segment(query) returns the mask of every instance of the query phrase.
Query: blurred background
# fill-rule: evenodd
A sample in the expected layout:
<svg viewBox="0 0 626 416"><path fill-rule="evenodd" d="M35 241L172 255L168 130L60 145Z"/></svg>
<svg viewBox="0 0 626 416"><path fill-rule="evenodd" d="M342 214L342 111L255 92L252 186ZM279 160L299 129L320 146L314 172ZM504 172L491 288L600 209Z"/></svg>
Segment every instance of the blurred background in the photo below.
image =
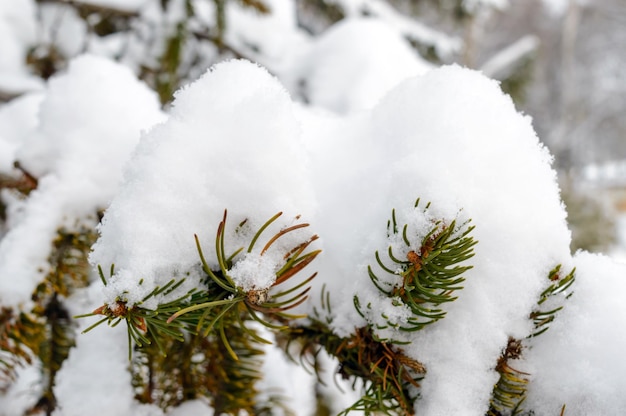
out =
<svg viewBox="0 0 626 416"><path fill-rule="evenodd" d="M243 58L258 62L279 78L297 102L333 113L348 114L370 106L398 81L436 66L455 63L482 71L487 76L499 80L520 111L530 116L540 139L552 152L573 234L572 247L626 257L626 147L626 2L622 0L24 0L0 1L0 120L16 113L20 102L44 89L46 80L63 70L72 58L84 53L106 56L126 65L156 92L166 109L178 88L193 80L213 64L226 59ZM20 139L19 124L14 122L0 129L0 144Z"/></svg>

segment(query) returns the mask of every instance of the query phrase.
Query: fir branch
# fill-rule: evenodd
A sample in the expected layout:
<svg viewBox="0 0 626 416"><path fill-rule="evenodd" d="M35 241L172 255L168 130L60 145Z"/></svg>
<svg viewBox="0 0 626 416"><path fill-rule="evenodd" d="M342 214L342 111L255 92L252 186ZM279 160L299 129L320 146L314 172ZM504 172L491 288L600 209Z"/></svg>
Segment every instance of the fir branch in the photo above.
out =
<svg viewBox="0 0 626 416"><path fill-rule="evenodd" d="M411 309L413 316L400 326L387 320L388 325L409 332L420 330L426 326L445 317L446 312L438 305L458 299L453 293L463 288L462 284L466 278L460 276L473 266L459 265L474 256L473 247L478 243L469 235L474 228L468 221L459 225L454 221L447 225L441 220L434 222L429 232L419 242L415 241L416 236L410 232L408 223L399 228L395 210L392 210L391 218L388 222L388 237L398 236L403 244L403 255L397 255L391 245L387 249L387 264L379 252L375 251L375 260L379 270L386 275L400 275L402 284L394 284L380 279L372 266L368 266L368 274L372 283L385 296L396 299ZM355 298L355 306L362 317L367 316L360 308L360 302ZM424 213L430 206L430 202L424 209ZM414 206L418 208L419 198Z"/></svg>
<svg viewBox="0 0 626 416"><path fill-rule="evenodd" d="M413 415L413 407L416 399L420 381L426 373L426 369L422 363L406 355L401 348L377 337L370 326L359 328L349 337L341 337L335 334L329 325L332 323L329 294L324 286L321 292L322 311L326 313L326 317L321 316L317 308L309 325L289 328L289 333L285 335L286 341L284 348L290 358L316 373L319 369L318 357L322 349L339 361L337 372L343 379L352 380L353 389L359 385L363 390L363 396L356 402L339 414L343 415L353 411L362 411L366 414L375 413ZM296 359L291 352L297 347L299 353ZM358 304L358 297L353 300Z"/></svg>
<svg viewBox="0 0 626 416"><path fill-rule="evenodd" d="M183 321L172 323L167 320L180 308L180 304L186 300L200 304L207 302L206 293L193 289L181 296L168 302L160 304L153 310L140 306L145 302L157 296L170 294L184 283L184 279L172 279L163 286L157 286L137 304L128 308L126 300L118 300L114 303L102 305L90 313L76 316L73 318L85 318L103 314L104 317L81 332L84 334L106 322L111 327L117 326L122 320L126 322L128 334L128 355L130 361L132 357L133 342L139 346L151 345L153 341L163 355L168 354L163 346L163 339L172 339L180 341L184 340L184 332L194 332L192 327ZM101 279L106 287L107 281L99 264L98 271ZM114 267L111 265L110 273L114 274Z"/></svg>
<svg viewBox="0 0 626 416"><path fill-rule="evenodd" d="M172 279L162 287L156 287L138 303L129 307L124 299L119 299L115 303L101 306L92 312L78 317L105 316L82 332L87 332L106 322L110 326L118 325L122 320L126 322L129 340L129 360L132 353L132 343L144 347L154 344L162 354L166 354L165 339L184 341L185 334L201 334L205 337L214 331L234 360L238 358L227 336L226 327L233 326L256 342L269 343L248 326L251 321L256 321L273 330L284 330L285 322L302 316L287 313L308 299L309 285L316 273L306 279L271 296L269 288L244 289L237 286L229 273L242 247L229 255L225 250L227 210L218 227L215 239L215 250L218 266L217 270L212 269L207 262L197 234L194 237L201 267L207 276L207 289L194 289L174 300L160 304L153 310L142 307L143 303L155 297L168 295L181 286L183 280ZM310 244L318 238L314 235L296 245L284 256L284 264L278 269L273 287L280 286L297 274L315 259L321 250L307 251ZM282 237L296 230L308 227L304 222L280 230L267 241L260 252L262 256ZM252 250L263 233L282 213L278 213L261 226L252 238L247 250ZM107 284L102 268L98 265L98 271L103 284ZM241 230L245 220L236 229ZM111 277L115 268L111 266Z"/></svg>
<svg viewBox="0 0 626 416"><path fill-rule="evenodd" d="M229 273L234 255L229 255L224 251L227 214L226 210L218 228L215 240L215 250L220 270L212 270L206 262L199 240L196 235L196 243L203 270L217 287L212 291L208 301L203 303L193 303L170 316L167 322L171 323L182 319L186 323L196 325L196 330L207 334L214 329L221 330L223 321L236 322L243 331L250 333L245 320L233 318L245 310L249 320L254 320L273 330L281 330L286 327L282 322L299 317L285 312L298 306L308 298L308 283L315 277L316 273L293 287L277 292L275 296L270 296L270 288L244 289L236 285ZM314 235L288 251L284 259L285 263L276 271L276 279L271 288L278 287L296 275L316 258L320 250L305 252L310 244L319 237ZM260 252L261 256L265 255L272 245L282 237L292 232L310 226L304 222L280 230L267 241ZM268 228L282 213L278 213L265 222L253 236L248 247L248 253L253 250L258 240ZM275 300L294 292L298 292L285 300ZM273 322L280 322L279 326Z"/></svg>
<svg viewBox="0 0 626 416"><path fill-rule="evenodd" d="M314 319L310 325L292 328L285 348L288 352L295 341L299 343L300 353L298 359L291 358L305 366L309 365L316 372L318 368L317 357L321 347L329 354L337 358L340 363L336 373L344 379L353 381L353 388L359 383L363 389L363 397L339 414L346 414L352 411L363 411L367 414L378 412L385 414L413 414L413 404L417 397L416 391L426 371L425 367L420 362L409 357L399 348L376 338L369 327L358 328L350 338L339 337L324 323Z"/></svg>
<svg viewBox="0 0 626 416"><path fill-rule="evenodd" d="M231 349L238 358L235 360L219 337L212 336L206 337L198 334L188 336L181 342L171 339L163 339L164 347L168 352L168 356L164 357L157 346L149 345L136 349L131 366L136 397L141 402L155 404L164 409L178 406L184 401L203 397L209 399L216 414L256 414L255 410L275 403L280 405L276 396L267 399L273 402L258 402L258 391L256 385L261 378L261 358L264 354L255 341L237 329L227 325L222 329Z"/></svg>

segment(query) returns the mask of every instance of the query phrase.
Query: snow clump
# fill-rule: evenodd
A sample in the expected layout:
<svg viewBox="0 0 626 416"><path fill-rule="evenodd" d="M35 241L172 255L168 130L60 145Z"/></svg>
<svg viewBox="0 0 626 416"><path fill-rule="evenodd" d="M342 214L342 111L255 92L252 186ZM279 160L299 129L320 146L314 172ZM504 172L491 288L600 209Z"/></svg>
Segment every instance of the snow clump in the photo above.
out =
<svg viewBox="0 0 626 416"><path fill-rule="evenodd" d="M14 153L21 166L38 179L38 186L25 200L3 194L8 207L10 228L0 243L0 303L6 306L27 304L36 285L43 279L49 268L48 259L52 243L60 228L77 231L83 226L90 228L98 221L98 211L106 207L115 193L121 177L121 169L139 139L140 131L163 119L155 93L137 79L128 68L104 58L86 55L71 61L67 72L51 79L38 108L36 126L32 135L23 136L20 143L14 145ZM33 122L30 118L25 118L29 125Z"/></svg>
<svg viewBox="0 0 626 416"><path fill-rule="evenodd" d="M117 271L106 288L107 303L115 302L121 295L130 306L140 301L155 287L166 283L173 278L185 278L185 284L169 295L177 297L199 284L202 275L198 273L199 257L194 238L196 234L209 264L218 265L214 251L217 229L227 209L225 251L229 254L241 247L247 247L253 235L266 221L279 212L285 212L271 227L288 226L298 214L309 217L315 209L299 127L292 110L292 103L285 89L265 70L247 61L232 60L215 66L200 78L177 93L168 121L156 127L143 137L125 171L124 184L106 212L99 230L100 236L90 257L91 263L101 265L106 269L114 263ZM245 287L265 287L270 284L273 265L262 262L268 267L261 283L249 281L244 262L234 273ZM290 238L302 237L305 232L297 231ZM155 308L157 303L149 303L141 306ZM242 227L230 226L245 223Z"/></svg>

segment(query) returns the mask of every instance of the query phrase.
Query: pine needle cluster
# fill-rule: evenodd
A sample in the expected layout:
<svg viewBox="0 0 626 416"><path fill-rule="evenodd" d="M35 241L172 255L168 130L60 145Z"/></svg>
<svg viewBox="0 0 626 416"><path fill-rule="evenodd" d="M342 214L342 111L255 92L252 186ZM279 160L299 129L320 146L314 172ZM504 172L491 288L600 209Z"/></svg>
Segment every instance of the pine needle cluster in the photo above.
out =
<svg viewBox="0 0 626 416"><path fill-rule="evenodd" d="M261 226L251 238L247 247L242 247L231 253L225 252L226 242L227 212L225 211L216 233L214 248L218 267L211 267L206 260L199 238L195 237L200 266L206 275L205 285L151 309L143 307L143 303L154 297L173 293L184 281L173 279L163 286L154 288L141 302L129 307L122 297L113 304L105 304L90 313L78 317L104 316L84 331L89 331L103 323L115 326L124 321L128 329L129 356L133 361L134 382L138 400L149 403L156 403L165 408L178 405L184 401L199 397L209 397L217 413L236 414L243 411L252 414L260 414L269 404L257 403L256 382L263 377L259 370L264 345L272 342L261 335L260 326L274 332L288 330L290 321L304 316L291 314L290 310L304 302L308 298L309 284L316 274L283 288L283 286L315 259L321 250L308 250L317 237L313 235L294 245L283 258L283 264L276 272L276 281L268 288L243 288L238 286L230 274L242 253L251 253L257 246L264 233L283 213L278 213ZM297 230L308 227L307 223L298 223L281 229L269 238L260 251L262 257L280 239ZM280 406L280 396L269 396L271 406ZM131 354L133 347L140 353L133 359ZM107 284L103 271L98 268L102 281ZM238 225L237 230L244 226L245 221ZM116 272L111 266L110 276Z"/></svg>

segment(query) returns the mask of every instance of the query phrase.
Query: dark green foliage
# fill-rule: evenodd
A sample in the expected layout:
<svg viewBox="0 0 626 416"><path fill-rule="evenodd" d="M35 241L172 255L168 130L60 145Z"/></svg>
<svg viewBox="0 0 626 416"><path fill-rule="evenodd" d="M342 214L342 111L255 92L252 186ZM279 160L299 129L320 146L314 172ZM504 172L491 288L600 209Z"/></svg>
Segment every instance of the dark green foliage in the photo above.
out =
<svg viewBox="0 0 626 416"><path fill-rule="evenodd" d="M228 345L216 337L213 337L206 352L206 361L202 363L211 382L208 389L213 398L213 406L217 414L238 414L242 409L250 414L256 414L258 392L254 383L262 377L260 370L263 352L258 343L248 332L243 332L236 327L229 327L223 330L224 335L228 341Z"/></svg>
<svg viewBox="0 0 626 416"><path fill-rule="evenodd" d="M400 325L387 321L389 326L400 331L417 331L445 317L445 311L437 307L441 304L455 300L454 292L463 288L459 285L465 280L461 275L472 267L459 265L473 256L473 248L476 243L470 235L474 227L469 226L469 221L457 226L456 221L446 222L439 220L433 221L430 231L421 238L406 224L399 228L394 210L388 225L388 235L390 239L402 241L402 255L398 255L390 244L384 263L379 252L374 253L378 268L390 278L382 280L374 272L372 267L368 268L369 278L379 292L399 303L408 306L414 315L404 324ZM301 347L299 362L307 363L315 370L319 368L316 358L322 349L339 361L337 372L342 378L352 381L353 388L359 385L363 391L362 398L341 413L346 414L352 411L362 411L368 414L375 412L383 414L414 414L414 401L419 398L419 382L426 374L426 368L418 361L406 355L400 347L401 342L388 339L381 339L376 333L376 329L388 329L372 323L364 327L356 328L354 334L347 338L340 337L333 333L329 326L332 322L329 294L323 289L321 299L322 314L316 309L310 325L294 328L289 338L297 341ZM376 313L370 304L362 306L359 297L354 296L355 309L367 320L370 313ZM419 198L414 205L416 209L419 205ZM429 204L423 209L424 214L429 208ZM400 283L392 284L394 278ZM382 319L388 320L383 313Z"/></svg>
<svg viewBox="0 0 626 416"><path fill-rule="evenodd" d="M3 307L0 310L0 392L7 388L14 379L16 367L25 364L30 364L38 352L40 346L45 340L44 324L42 319L30 313L18 312L11 308ZM19 163L15 161L14 166L17 171L17 175L13 176L5 174L0 174L0 191L5 190L16 193L21 197L25 197L38 186L38 180L22 167ZM0 221L6 220L6 208L0 197Z"/></svg>
<svg viewBox="0 0 626 416"><path fill-rule="evenodd" d="M132 347L131 340L140 347L150 345L154 343L162 354L167 355L163 343L164 339L172 338L179 341L184 341L183 329L188 329L184 322L169 323L168 319L176 312L180 310L181 301L189 298L191 301L202 302L206 299L206 295L194 290L172 301L161 304L157 310L148 309L141 306L145 302L155 296L169 294L178 288L184 280L172 280L162 287L156 287L137 304L129 308L125 299L120 299L113 305L104 305L88 314L76 316L76 318L81 318L99 315L105 316L82 332L85 333L105 322L113 327L118 325L121 321L125 321L128 329L129 349L129 360L131 356ZM98 268L99 274L105 286L107 283L102 270L99 266ZM114 266L111 266L111 276L114 272Z"/></svg>
<svg viewBox="0 0 626 416"><path fill-rule="evenodd" d="M518 64L518 65L507 77L501 80L501 87L504 93L509 95L519 107L525 103L527 96L527 91L531 80L534 67L534 57L528 57Z"/></svg>
<svg viewBox="0 0 626 416"><path fill-rule="evenodd" d="M162 103L166 104L170 102L174 92L190 79L193 73L204 69L212 64L233 56L244 57L241 51L236 51L227 41L225 35L228 27L227 4L228 0L214 0L210 2L214 10L215 21L207 22L198 17L192 0L184 0L184 15L176 22L170 22L164 19L162 27L155 27L152 21L148 26L142 11L129 11L122 7L118 8L113 5L92 5L76 1L54 0L46 0L41 3L54 3L59 9L59 15L76 13L84 22L89 34L99 37L118 35L140 38L142 42L142 49L134 52L139 59L139 77L157 92ZM42 30L47 31L39 37L49 40L34 45L28 53L27 63L33 73L44 79L48 79L59 71L64 69L72 58L58 43L57 38L58 27L54 25L49 28L42 24ZM259 14L266 14L272 12L264 0L236 0L240 5ZM165 12L177 5L169 0L160 0L160 7ZM208 44L218 51L211 61L207 63L206 48ZM124 58L125 50L118 50L120 60Z"/></svg>
<svg viewBox="0 0 626 416"><path fill-rule="evenodd" d="M32 299L43 309L51 298L58 295L65 297L70 296L75 289L86 287L89 282L89 274L91 267L88 262L88 255L91 245L95 242L96 236L95 231L84 228L76 232L60 229L53 243L53 249L48 260L50 267L47 277L37 286Z"/></svg>
<svg viewBox="0 0 626 416"><path fill-rule="evenodd" d="M372 282L382 294L408 306L413 314L406 324L398 325L388 321L389 326L405 331L416 331L444 317L446 313L439 305L456 300L454 293L462 288L461 283L466 279L460 275L473 267L458 265L474 256L473 247L478 243L469 235L474 227L468 225L469 221L458 226L454 220L448 224L440 220L434 222L429 233L418 241L416 235L409 230L408 224L403 224L401 232L396 221L395 211L392 211L392 217L388 224L388 235L401 236L405 247L401 254L394 253L391 244L388 248L385 261L381 260L381 255L377 250L375 257L378 266L383 273L401 276L401 283L394 285L381 281L370 265L367 270ZM355 297L355 306L364 317L359 300ZM424 208L424 212L429 209L429 204ZM414 206L418 208L419 198Z"/></svg>
<svg viewBox="0 0 626 416"><path fill-rule="evenodd" d="M137 349L132 362L133 382L138 400L145 403L153 403L164 409L177 406L185 401L204 397L209 398L217 414L237 414L242 410L254 415L263 404L257 403L258 392L254 384L263 376L259 371L262 361L263 351L255 341L236 328L226 328L225 333L233 350L237 355L237 361L232 357L222 340L213 335L209 336L189 335L181 342L172 338L162 340L167 353L167 358L153 343Z"/></svg>
<svg viewBox="0 0 626 416"><path fill-rule="evenodd" d="M75 325L63 303L63 299L71 295L76 289L84 287L89 283L89 276L90 266L87 259L88 252L95 239L95 233L84 228L77 232L73 232L63 229L59 230L57 237L53 242L53 249L48 260L50 269L46 277L36 288L32 298L35 303L32 314L43 321L42 341L36 349L38 357L42 365L44 379L42 396L34 408L51 415L56 407L56 401L53 391L56 375L75 344Z"/></svg>
<svg viewBox="0 0 626 416"><path fill-rule="evenodd" d="M180 82L180 77L178 70L181 64L184 44L188 36L186 25L184 22L179 22L173 34L166 40L164 52L161 57L161 61L159 67L161 71L155 78L155 88L159 95L161 102L166 103L173 97L173 93L178 89Z"/></svg>
<svg viewBox="0 0 626 416"><path fill-rule="evenodd" d="M298 0L296 3L299 23L304 29L311 33L318 33L326 29L332 25L345 18L345 13L340 4L331 0Z"/></svg>

